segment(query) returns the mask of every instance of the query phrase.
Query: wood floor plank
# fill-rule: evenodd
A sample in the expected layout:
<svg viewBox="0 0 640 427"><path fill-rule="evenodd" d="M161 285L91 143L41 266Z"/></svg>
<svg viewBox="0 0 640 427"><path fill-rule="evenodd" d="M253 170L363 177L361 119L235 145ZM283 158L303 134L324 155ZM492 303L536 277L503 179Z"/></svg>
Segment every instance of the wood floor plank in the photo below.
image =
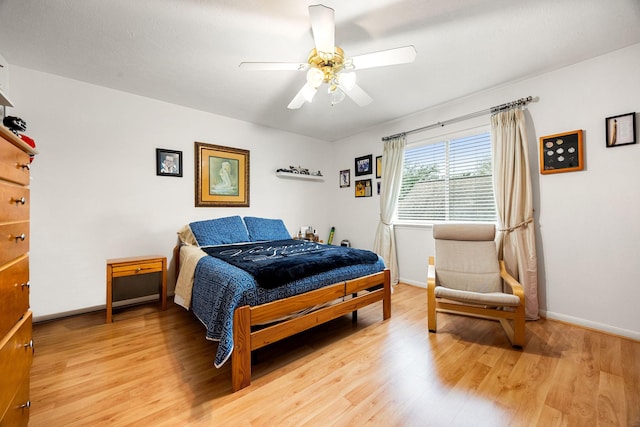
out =
<svg viewBox="0 0 640 427"><path fill-rule="evenodd" d="M356 325L346 316L254 352L252 386L231 394L229 366L212 367L217 344L204 339L204 327L192 314L171 303L165 312L153 304L117 310L114 323L104 324L104 311L34 325L35 352L31 382L31 426L284 426L491 426L640 426L640 343L543 319L527 323L527 340L523 350L514 350L497 322L447 314L438 314L438 334L427 332L426 289L398 284L393 295L393 317L383 322L379 303L361 310Z"/></svg>

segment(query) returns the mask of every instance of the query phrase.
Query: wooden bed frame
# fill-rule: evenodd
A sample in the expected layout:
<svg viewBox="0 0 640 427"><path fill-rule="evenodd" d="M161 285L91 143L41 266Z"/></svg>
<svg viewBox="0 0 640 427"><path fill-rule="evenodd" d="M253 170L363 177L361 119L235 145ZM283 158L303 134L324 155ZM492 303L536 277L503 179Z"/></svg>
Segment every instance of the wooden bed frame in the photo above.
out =
<svg viewBox="0 0 640 427"><path fill-rule="evenodd" d="M251 352L257 349L357 310L378 301L383 301L383 320L391 317L391 289L389 268L378 273L338 283L299 295L256 306L241 306L234 311L234 347L231 358L232 389L235 392L251 384ZM295 318L252 332L251 327L315 305L330 302L340 298L352 296L342 301ZM379 288L356 296L357 292L373 288Z"/></svg>
<svg viewBox="0 0 640 427"><path fill-rule="evenodd" d="M275 342L347 314L354 313L359 309L381 300L383 320L391 318L391 286L389 268L381 272L334 284L298 295L256 306L243 306L235 309L233 330L234 348L231 357L231 379L233 393L251 384L251 352ZM271 325L267 327L252 331L253 326L268 323L294 312L318 305L332 302L344 297L348 297L341 301L300 316ZM174 259L176 263L176 279L179 272L179 248L176 248ZM358 292L368 290L358 296Z"/></svg>

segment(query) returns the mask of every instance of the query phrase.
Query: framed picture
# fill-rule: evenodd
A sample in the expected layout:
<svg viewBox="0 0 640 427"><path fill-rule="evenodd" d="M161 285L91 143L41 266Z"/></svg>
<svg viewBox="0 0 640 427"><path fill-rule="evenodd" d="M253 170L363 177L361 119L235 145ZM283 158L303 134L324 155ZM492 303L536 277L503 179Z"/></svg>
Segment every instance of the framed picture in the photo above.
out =
<svg viewBox="0 0 640 427"><path fill-rule="evenodd" d="M249 194L250 184L249 180L250 160L250 152L246 150L215 145L195 141L195 207L249 207Z"/></svg>
<svg viewBox="0 0 640 427"><path fill-rule="evenodd" d="M372 155L368 155L356 158L355 159L355 176L367 175L372 173Z"/></svg>
<svg viewBox="0 0 640 427"><path fill-rule="evenodd" d="M341 170L340 173L340 188L350 187L350 169L346 169L348 170Z"/></svg>
<svg viewBox="0 0 640 427"><path fill-rule="evenodd" d="M181 177L183 176L182 169L182 152L178 151L156 148L156 174L160 176L166 176Z"/></svg>
<svg viewBox="0 0 640 427"><path fill-rule="evenodd" d="M540 174L546 174L575 171L583 170L583 130L576 130L568 132L542 137L540 139Z"/></svg>
<svg viewBox="0 0 640 427"><path fill-rule="evenodd" d="M377 181L377 194L380 195L381 187L381 181Z"/></svg>
<svg viewBox="0 0 640 427"><path fill-rule="evenodd" d="M382 156L377 156L376 159L376 178L381 178L382 170Z"/></svg>
<svg viewBox="0 0 640 427"><path fill-rule="evenodd" d="M635 112L606 118L606 147L615 147L625 145L636 144Z"/></svg>
<svg viewBox="0 0 640 427"><path fill-rule="evenodd" d="M366 179L364 180L357 180L355 183L355 197L372 197L372 179Z"/></svg>

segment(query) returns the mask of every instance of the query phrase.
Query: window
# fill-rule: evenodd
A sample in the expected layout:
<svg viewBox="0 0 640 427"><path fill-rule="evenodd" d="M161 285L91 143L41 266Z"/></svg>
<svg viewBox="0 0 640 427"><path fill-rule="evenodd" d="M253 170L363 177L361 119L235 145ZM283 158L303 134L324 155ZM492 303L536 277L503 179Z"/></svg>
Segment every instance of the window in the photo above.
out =
<svg viewBox="0 0 640 427"><path fill-rule="evenodd" d="M401 221L453 221L492 222L496 220L496 212L492 180L492 153L490 133L485 132L469 136L454 138L430 144L412 147L408 146L405 150L403 175L398 204L397 219Z"/></svg>

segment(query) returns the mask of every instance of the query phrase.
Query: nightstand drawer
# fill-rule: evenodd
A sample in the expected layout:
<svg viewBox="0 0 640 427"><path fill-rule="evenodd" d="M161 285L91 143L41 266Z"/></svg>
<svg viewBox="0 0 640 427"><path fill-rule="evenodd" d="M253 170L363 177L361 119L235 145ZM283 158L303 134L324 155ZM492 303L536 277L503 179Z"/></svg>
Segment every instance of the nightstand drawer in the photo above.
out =
<svg viewBox="0 0 640 427"><path fill-rule="evenodd" d="M150 273L157 272L161 272L163 269L163 264L162 260L153 261L137 262L121 264L112 264L112 276L115 277L131 276L133 275Z"/></svg>

